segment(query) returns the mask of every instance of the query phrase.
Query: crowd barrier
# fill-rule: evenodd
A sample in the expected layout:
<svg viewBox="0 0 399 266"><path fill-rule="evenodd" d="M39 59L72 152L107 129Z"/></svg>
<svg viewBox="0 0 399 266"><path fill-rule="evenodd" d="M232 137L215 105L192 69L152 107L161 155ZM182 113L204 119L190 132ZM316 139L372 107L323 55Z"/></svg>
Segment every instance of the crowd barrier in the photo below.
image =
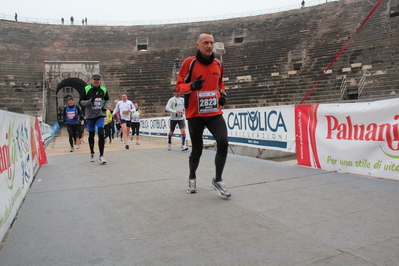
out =
<svg viewBox="0 0 399 266"><path fill-rule="evenodd" d="M46 155L41 133L41 128L46 128L40 121L40 119L25 115L0 110L0 115L3 119L0 125L0 202L0 240L5 235L13 220L21 204L33 181L33 178L39 170L40 166L47 163Z"/></svg>
<svg viewBox="0 0 399 266"><path fill-rule="evenodd" d="M224 117L227 125L230 144L247 146L264 149L296 153L298 164L303 166L383 178L399 180L399 123L399 112L397 107L399 103L399 98L369 102L321 104L233 109L224 110ZM169 130L169 117L157 117L159 118L142 119L140 132L144 135L162 137L166 137ZM204 139L214 140L209 131L204 129ZM180 133L173 136L180 137Z"/></svg>
<svg viewBox="0 0 399 266"><path fill-rule="evenodd" d="M398 108L399 98L369 102L329 104L301 105L296 106L295 111L296 135L296 153L299 166L300 165L328 170L359 174L376 177L399 180L399 112Z"/></svg>
<svg viewBox="0 0 399 266"><path fill-rule="evenodd" d="M256 148L278 150L288 152L295 153L295 139L294 116L294 106L277 106L269 107L233 109L225 109L223 115L227 125L229 142L230 144L248 146ZM141 119L140 124L140 134L151 137L167 137L169 130L169 117L155 117L157 118ZM214 139L211 133L205 127L204 132L204 140L208 140L213 141ZM173 137L178 138L180 137L178 126ZM189 131L186 129L187 140L190 140Z"/></svg>
<svg viewBox="0 0 399 266"><path fill-rule="evenodd" d="M399 180L399 110L399 98L369 102L326 104L319 104L233 109L224 110L224 117L226 122L230 144L295 153L299 165L328 170ZM57 122L54 126L45 125L37 118L0 110L0 115L6 119L0 126L0 240L4 236L12 222L40 166L47 163L45 151L45 146L53 137L59 126ZM140 134L145 136L166 138L169 131L169 117L158 117L140 120ZM213 137L205 127L203 139L213 141ZM180 138L179 129L172 137ZM187 140L191 139L187 129Z"/></svg>

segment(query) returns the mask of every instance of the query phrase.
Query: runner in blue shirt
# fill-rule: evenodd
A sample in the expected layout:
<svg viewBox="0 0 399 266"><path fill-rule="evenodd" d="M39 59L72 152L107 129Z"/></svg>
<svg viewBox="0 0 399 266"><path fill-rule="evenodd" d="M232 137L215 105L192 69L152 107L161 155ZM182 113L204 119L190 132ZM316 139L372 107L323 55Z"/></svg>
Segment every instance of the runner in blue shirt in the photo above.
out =
<svg viewBox="0 0 399 266"><path fill-rule="evenodd" d="M73 97L69 97L68 100L68 105L65 105L62 112L63 116L63 120L67 126L67 130L69 137L70 148L70 152L74 152L74 143L76 143L76 149L79 149L80 145L80 122L79 118L82 114L80 108L75 104L74 99Z"/></svg>

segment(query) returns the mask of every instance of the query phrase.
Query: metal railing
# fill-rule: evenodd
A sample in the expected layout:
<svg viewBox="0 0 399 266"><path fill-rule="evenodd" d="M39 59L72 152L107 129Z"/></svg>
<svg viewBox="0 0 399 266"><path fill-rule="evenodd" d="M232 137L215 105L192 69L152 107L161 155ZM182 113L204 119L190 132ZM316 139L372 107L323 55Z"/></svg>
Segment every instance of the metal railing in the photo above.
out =
<svg viewBox="0 0 399 266"><path fill-rule="evenodd" d="M88 25L93 26L127 26L150 25L175 24L185 23L200 22L222 20L234 18L246 17L269 14L287 11L296 9L300 9L300 2L299 0L297 5L287 6L273 9L256 11L243 13L229 14L217 16L201 17L185 18L162 20L136 21L92 21L88 17ZM25 17L18 14L18 22L46 24L62 25L61 19L53 19ZM323 4L329 2L335 2L340 0L317 0L313 1L306 2L306 7L314 6ZM14 14L0 14L0 19L14 21L15 19ZM80 20L76 19L73 26L83 26L80 22ZM65 26L70 25L68 16L65 20Z"/></svg>
<svg viewBox="0 0 399 266"><path fill-rule="evenodd" d="M340 85L341 98L339 99L343 100L344 98L344 96L347 90L347 88L346 75L344 75L342 79L341 86Z"/></svg>
<svg viewBox="0 0 399 266"><path fill-rule="evenodd" d="M358 97L360 97L362 93L363 89L364 90L366 83L366 76L368 73L365 69L363 73L363 74L359 82L358 87Z"/></svg>

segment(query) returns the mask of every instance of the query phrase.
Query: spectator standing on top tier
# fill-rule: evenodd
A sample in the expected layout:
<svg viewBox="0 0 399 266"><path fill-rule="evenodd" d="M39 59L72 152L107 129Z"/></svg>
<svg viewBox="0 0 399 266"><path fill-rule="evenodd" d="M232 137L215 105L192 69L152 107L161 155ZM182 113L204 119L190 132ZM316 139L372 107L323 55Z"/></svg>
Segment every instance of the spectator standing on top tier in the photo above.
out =
<svg viewBox="0 0 399 266"><path fill-rule="evenodd" d="M305 1L303 0L301 3L301 8L304 8L305 6Z"/></svg>
<svg viewBox="0 0 399 266"><path fill-rule="evenodd" d="M61 20L63 26L64 24L64 18L62 16Z"/></svg>
<svg viewBox="0 0 399 266"><path fill-rule="evenodd" d="M74 25L74 17L72 16L70 17L71 25Z"/></svg>
<svg viewBox="0 0 399 266"><path fill-rule="evenodd" d="M18 21L18 16L16 12L15 15L15 21Z"/></svg>

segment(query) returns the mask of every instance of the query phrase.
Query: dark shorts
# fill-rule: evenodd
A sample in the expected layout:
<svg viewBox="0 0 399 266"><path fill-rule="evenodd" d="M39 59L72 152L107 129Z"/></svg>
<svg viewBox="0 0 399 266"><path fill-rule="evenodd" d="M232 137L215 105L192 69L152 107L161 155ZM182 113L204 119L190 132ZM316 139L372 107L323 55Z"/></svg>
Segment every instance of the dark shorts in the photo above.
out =
<svg viewBox="0 0 399 266"><path fill-rule="evenodd" d="M132 134L133 135L139 135L140 123L141 122L131 122Z"/></svg>
<svg viewBox="0 0 399 266"><path fill-rule="evenodd" d="M185 120L170 120L170 131L174 132L176 125L178 124L180 129L184 129L185 127Z"/></svg>
<svg viewBox="0 0 399 266"><path fill-rule="evenodd" d="M120 120L120 124L126 124L127 127L131 127L131 121L126 120L122 119Z"/></svg>

